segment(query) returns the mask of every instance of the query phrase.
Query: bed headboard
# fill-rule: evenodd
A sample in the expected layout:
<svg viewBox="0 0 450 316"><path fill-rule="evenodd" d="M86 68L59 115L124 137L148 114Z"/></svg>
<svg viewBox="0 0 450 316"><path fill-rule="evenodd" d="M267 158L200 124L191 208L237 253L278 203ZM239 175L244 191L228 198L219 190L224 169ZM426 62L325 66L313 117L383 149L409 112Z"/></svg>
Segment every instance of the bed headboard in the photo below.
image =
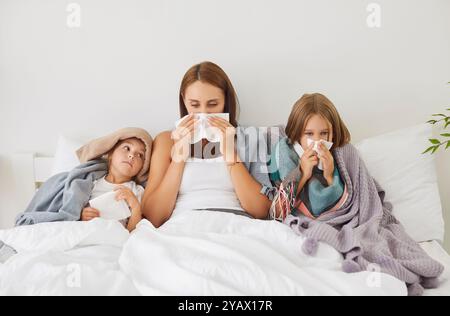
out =
<svg viewBox="0 0 450 316"><path fill-rule="evenodd" d="M24 154L15 154L13 158L13 166L15 193L16 194L15 199L17 201L18 205L17 205L20 210L24 210L27 206L38 188L47 180L51 177L53 168L54 158L52 157L39 157L33 153L26 153Z"/></svg>

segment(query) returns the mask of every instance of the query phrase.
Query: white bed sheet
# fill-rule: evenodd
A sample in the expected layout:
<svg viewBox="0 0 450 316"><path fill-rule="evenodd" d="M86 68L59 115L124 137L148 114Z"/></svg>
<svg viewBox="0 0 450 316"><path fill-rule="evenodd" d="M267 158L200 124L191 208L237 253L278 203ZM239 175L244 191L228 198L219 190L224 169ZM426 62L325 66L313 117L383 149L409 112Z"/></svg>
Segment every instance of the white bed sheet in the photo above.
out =
<svg viewBox="0 0 450 316"><path fill-rule="evenodd" d="M131 280L123 272L118 263L123 247L129 236L129 234L119 222L96 220L87 223L83 222L53 223L35 225L0 231L0 239L17 250L19 252L4 264L0 264L0 296L7 295L55 295L59 296L110 295L139 295Z"/></svg>
<svg viewBox="0 0 450 316"><path fill-rule="evenodd" d="M433 258L438 261L445 266L445 270L440 280L439 288L435 289L425 290L425 296L450 296L450 256L444 249L437 241L432 241L430 242L421 243L422 248Z"/></svg>

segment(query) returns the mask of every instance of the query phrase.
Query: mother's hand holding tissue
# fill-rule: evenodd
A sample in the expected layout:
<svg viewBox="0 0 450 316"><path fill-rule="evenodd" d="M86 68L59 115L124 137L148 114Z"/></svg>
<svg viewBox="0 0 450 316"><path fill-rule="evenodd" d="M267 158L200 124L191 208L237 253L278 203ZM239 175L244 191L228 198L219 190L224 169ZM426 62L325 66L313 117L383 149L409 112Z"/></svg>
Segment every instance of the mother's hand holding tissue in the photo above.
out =
<svg viewBox="0 0 450 316"><path fill-rule="evenodd" d="M211 116L208 117L208 121L212 128L217 128L220 132L220 150L223 156L225 161L229 167L239 162L239 158L236 149L236 128L223 118L219 117Z"/></svg>
<svg viewBox="0 0 450 316"><path fill-rule="evenodd" d="M198 123L198 118L192 114L185 117L178 122L176 128L172 133L172 138L174 142L173 151L172 149L171 157L174 162L185 162L189 158L190 154L190 146L193 142L195 129Z"/></svg>

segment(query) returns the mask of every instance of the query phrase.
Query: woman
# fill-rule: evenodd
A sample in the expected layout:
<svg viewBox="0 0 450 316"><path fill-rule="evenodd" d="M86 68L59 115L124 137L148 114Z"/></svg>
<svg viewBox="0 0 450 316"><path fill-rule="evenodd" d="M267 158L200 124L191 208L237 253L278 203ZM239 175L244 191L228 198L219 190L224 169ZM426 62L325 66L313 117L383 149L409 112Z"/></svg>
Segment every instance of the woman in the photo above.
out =
<svg viewBox="0 0 450 316"><path fill-rule="evenodd" d="M160 227L173 215L188 210L223 210L260 219L267 218L271 202L265 193L269 191L270 181L267 173L261 172L263 163L242 161L241 157L249 150L254 152L257 148L245 148L245 145L236 145L236 138L243 131L237 127L238 100L235 91L226 73L218 66L208 61L194 66L186 74L181 85L179 97L182 122L173 132L169 131L162 133L155 138L150 171L151 176L146 188L142 205L142 214L156 227ZM195 129L200 122L194 115L199 113L210 114L229 113L229 121L218 117L208 117L209 125L220 130L221 140L218 144L210 143L205 139L191 145Z"/></svg>

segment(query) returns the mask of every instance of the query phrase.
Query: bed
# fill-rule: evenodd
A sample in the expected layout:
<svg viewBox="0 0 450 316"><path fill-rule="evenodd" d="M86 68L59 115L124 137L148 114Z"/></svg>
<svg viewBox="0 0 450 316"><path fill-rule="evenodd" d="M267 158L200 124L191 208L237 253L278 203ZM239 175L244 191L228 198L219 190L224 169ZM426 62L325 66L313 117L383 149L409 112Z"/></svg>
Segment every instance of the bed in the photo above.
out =
<svg viewBox="0 0 450 316"><path fill-rule="evenodd" d="M315 257L306 256L301 250L303 239L286 226L274 221L256 221L239 215L202 211L188 211L174 218L157 230L150 222L143 220L131 235L117 222L99 219L89 222L49 223L0 231L0 240L14 248L18 253L4 263L0 263L0 295L185 295L189 296L224 295L276 296L281 295L343 295L402 296L408 294L405 285L391 276L374 271L366 271L354 274L346 274L341 271L342 257L328 245L321 244ZM446 266L438 288L424 292L426 296L450 295L450 256L441 245L444 232L441 207L435 177L429 167L435 161L422 157L416 161L402 162L409 170L419 163L424 175L413 174L414 178L428 184L425 188L409 188L399 192L400 183L411 182L406 175L399 175L397 161L389 162L379 154L378 143L389 147L390 142L398 144L401 138L405 148L398 153L404 156L406 150L417 150L413 143L431 131L423 126L385 135L381 138L362 141L357 146L371 171L384 186L388 186L397 216L429 255ZM58 157L37 157L33 154L22 154L16 158L16 171L24 200L28 200L41 183L54 173ZM426 203L426 218L420 218L424 205L418 204L411 196L411 192L422 197L422 203ZM396 166L397 175L393 178L391 170L382 170L380 163ZM417 212L406 202L410 200L414 200ZM423 196L427 196L431 199L427 203Z"/></svg>
<svg viewBox="0 0 450 316"><path fill-rule="evenodd" d="M0 238L19 252L4 264L0 264L0 295L172 295L201 296L218 295L222 296L337 295L403 296L407 293L404 284L394 278L373 271L354 274L344 274L340 269L342 258L333 248L322 244L316 257L306 257L300 250L303 240L284 225L274 222L255 221L232 214L218 214L206 212L198 212L174 219L170 224L157 230L148 221L143 221L131 236L119 223L100 219L87 223L52 223L1 231ZM447 266L438 289L425 291L427 296L446 295L450 294L450 257L436 241L420 243L431 256Z"/></svg>

